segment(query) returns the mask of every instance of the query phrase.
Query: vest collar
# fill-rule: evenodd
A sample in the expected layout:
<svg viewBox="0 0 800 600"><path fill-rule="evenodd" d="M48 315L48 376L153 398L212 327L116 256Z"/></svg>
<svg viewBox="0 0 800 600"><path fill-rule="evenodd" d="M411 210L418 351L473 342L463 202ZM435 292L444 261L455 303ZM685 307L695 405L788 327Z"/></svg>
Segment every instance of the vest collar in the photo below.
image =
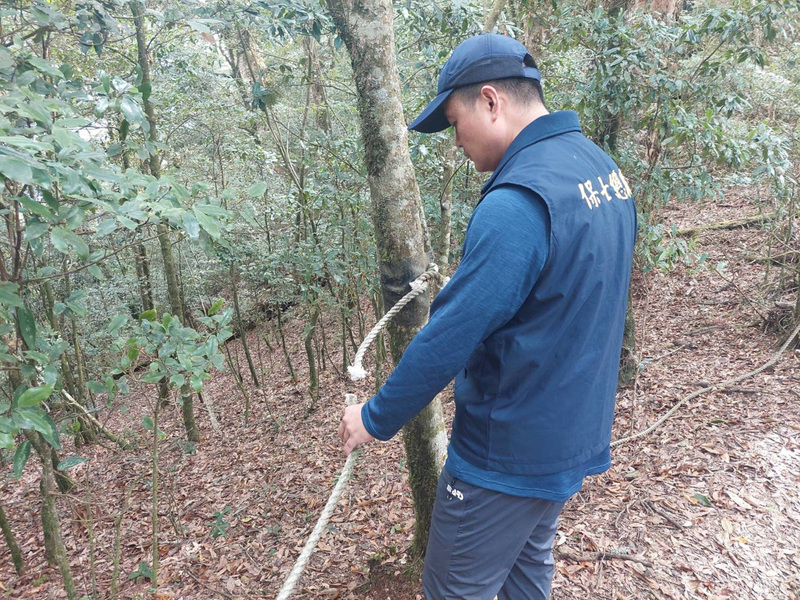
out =
<svg viewBox="0 0 800 600"><path fill-rule="evenodd" d="M482 198L490 190L497 177L512 157L525 148L533 145L545 139L568 132L581 131L577 113L570 110L565 110L544 115L536 119L526 126L510 144L497 167L490 178L482 188L481 193Z"/></svg>

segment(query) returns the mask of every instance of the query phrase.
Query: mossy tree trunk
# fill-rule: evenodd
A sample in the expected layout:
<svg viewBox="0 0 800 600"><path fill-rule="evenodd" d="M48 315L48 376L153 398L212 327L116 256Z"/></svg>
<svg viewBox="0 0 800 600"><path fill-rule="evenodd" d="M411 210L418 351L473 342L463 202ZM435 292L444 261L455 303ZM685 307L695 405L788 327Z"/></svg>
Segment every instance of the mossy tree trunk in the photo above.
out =
<svg viewBox="0 0 800 600"><path fill-rule="evenodd" d="M230 270L232 291L233 303L237 329L241 342L243 351L245 355L254 385L260 387L259 381L246 338L246 330L244 326L241 314L238 293L238 276L236 262L232 261L230 265Z"/></svg>
<svg viewBox="0 0 800 600"><path fill-rule="evenodd" d="M619 134L622 126L622 110L603 108L603 113L602 124L597 141L598 145L605 148L612 156L616 153L617 149ZM616 20L622 18L629 5L630 0L608 0L607 5L607 12L609 20ZM618 40L616 36L611 36L608 42L608 48L612 49L618 44Z"/></svg>
<svg viewBox="0 0 800 600"><path fill-rule="evenodd" d="M164 269L171 314L183 323L185 322L185 309L179 281L177 266L167 225L161 222L157 227L160 248L164 265ZM134 0L128 4L134 20L137 48L137 60L142 73L142 85L145 89L152 90L146 30L144 5L138 0ZM186 383L181 390L182 413L188 442L200 442L199 431L194 420L193 399L194 395L190 384ZM143 103L149 127L148 137L150 142L158 143L157 124L154 106L148 95ZM157 178L161 175L160 155L156 152L149 156L147 163L151 175Z"/></svg>
<svg viewBox="0 0 800 600"><path fill-rule="evenodd" d="M442 190L440 197L440 218L435 236L436 242L434 246L436 254L436 261L440 272L443 276L447 274L450 256L452 211L453 199L453 180L455 176L456 168L457 150L455 145L449 139L444 142L442 161L443 161Z"/></svg>
<svg viewBox="0 0 800 600"><path fill-rule="evenodd" d="M42 504L41 513L45 544L45 554L49 562L57 565L61 574L65 590L69 600L76 600L78 596L66 551L61 533L60 522L55 504L53 470L51 459L50 447L40 433L27 430L25 435L39 456L42 467L42 474L40 485Z"/></svg>
<svg viewBox="0 0 800 600"><path fill-rule="evenodd" d="M391 308L409 289L409 283L426 269L429 259L424 250L425 241L420 215L421 200L409 153L406 127L401 103L393 26L393 10L391 0L327 0L336 28L349 51L357 89L361 136L364 148L378 249L378 257L384 305ZM445 456L447 442L441 404L436 399L405 427L403 433L416 519L416 527L412 554L421 555L425 549L438 476ZM422 295L400 312L389 330L392 358L396 365L410 341L427 321L429 302L427 296Z"/></svg>
<svg viewBox="0 0 800 600"><path fill-rule="evenodd" d="M19 545L17 543L3 508L2 503L0 503L0 529L2 530L3 536L11 554L13 563L16 571L19 574L23 574L25 565Z"/></svg>

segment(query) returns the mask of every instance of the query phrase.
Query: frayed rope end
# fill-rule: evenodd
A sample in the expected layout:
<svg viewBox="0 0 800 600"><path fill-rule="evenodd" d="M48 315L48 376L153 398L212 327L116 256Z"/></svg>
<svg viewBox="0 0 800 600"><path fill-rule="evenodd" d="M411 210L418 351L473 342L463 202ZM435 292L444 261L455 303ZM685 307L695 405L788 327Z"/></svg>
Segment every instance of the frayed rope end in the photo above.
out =
<svg viewBox="0 0 800 600"><path fill-rule="evenodd" d="M352 381L359 381L365 379L367 374L366 370L362 366L352 365L347 368L348 373Z"/></svg>

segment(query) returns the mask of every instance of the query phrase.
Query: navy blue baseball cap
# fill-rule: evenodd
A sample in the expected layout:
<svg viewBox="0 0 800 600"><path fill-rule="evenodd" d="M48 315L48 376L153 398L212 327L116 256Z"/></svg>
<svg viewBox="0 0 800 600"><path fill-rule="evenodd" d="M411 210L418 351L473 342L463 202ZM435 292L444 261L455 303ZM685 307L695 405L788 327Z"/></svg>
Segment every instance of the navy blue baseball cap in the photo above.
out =
<svg viewBox="0 0 800 600"><path fill-rule="evenodd" d="M493 80L509 78L529 78L541 81L541 74L537 68L525 65L526 57L530 56L524 45L510 37L498 34L484 33L466 40L455 49L441 71L438 82L437 96L407 128L424 133L433 133L447 129L450 125L444 114L444 103L455 89L469 85Z"/></svg>

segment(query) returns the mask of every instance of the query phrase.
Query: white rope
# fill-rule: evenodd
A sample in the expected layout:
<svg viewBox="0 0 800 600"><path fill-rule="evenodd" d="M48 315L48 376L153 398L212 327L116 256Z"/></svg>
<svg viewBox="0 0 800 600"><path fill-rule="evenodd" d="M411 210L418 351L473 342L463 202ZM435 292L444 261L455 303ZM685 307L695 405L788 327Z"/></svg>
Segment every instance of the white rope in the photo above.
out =
<svg viewBox="0 0 800 600"><path fill-rule="evenodd" d="M309 560L318 543L351 475L355 460L356 452L351 452L347 459L337 482L313 530L275 600L286 600L292 595ZM356 381L364 378L366 374L362 366L363 355L371 343L390 320L411 301L428 289L428 283L433 279L439 280L445 286L448 280L438 273L438 267L432 263L424 273L410 283L411 290L386 313L372 329L359 347L352 366L347 367L352 380ZM753 371L733 378L716 385L696 391L683 398L669 411L648 428L633 435L615 441L610 445L613 447L649 434L676 412L686 402L706 392L723 389L748 378L754 376L775 364L794 339L800 332L800 325L798 325L776 354L766 363ZM345 394L347 406L357 403L356 394Z"/></svg>
<svg viewBox="0 0 800 600"><path fill-rule="evenodd" d="M293 593L318 543L351 475L355 461L356 452L352 452L348 457L336 484L313 530L275 600L287 600ZM365 378L366 374L361 364L365 351L378 334L393 317L405 306L415 298L428 289L428 282L433 279L442 280L444 285L448 280L441 278L438 272L438 267L432 263L424 273L410 283L411 291L404 296L373 328L360 346L354 360L354 365L347 367L353 381ZM357 403L357 395L347 393L345 397L347 406Z"/></svg>
<svg viewBox="0 0 800 600"><path fill-rule="evenodd" d="M312 532L279 593L275 600L286 600L291 596L309 560L319 541L352 473L356 452L351 452L347 459L337 482ZM357 403L356 394L346 394L346 403L349 405Z"/></svg>
<svg viewBox="0 0 800 600"><path fill-rule="evenodd" d="M773 357L768 361L753 371L735 377L712 386L706 387L691 393L683 398L664 415L649 427L637 433L615 441L611 443L611 448L619 445L647 435L656 429L676 412L688 401L699 396L704 393L724 389L760 373L775 364L800 332L800 323Z"/></svg>
<svg viewBox="0 0 800 600"><path fill-rule="evenodd" d="M352 381L358 381L366 378L366 372L362 365L363 358L366 350L389 321L409 303L428 289L428 284L431 279L441 280L445 285L448 280L442 278L435 263L431 263L426 271L410 283L411 290L386 313L375 325L360 345L354 358L353 365L348 366L348 373Z"/></svg>

